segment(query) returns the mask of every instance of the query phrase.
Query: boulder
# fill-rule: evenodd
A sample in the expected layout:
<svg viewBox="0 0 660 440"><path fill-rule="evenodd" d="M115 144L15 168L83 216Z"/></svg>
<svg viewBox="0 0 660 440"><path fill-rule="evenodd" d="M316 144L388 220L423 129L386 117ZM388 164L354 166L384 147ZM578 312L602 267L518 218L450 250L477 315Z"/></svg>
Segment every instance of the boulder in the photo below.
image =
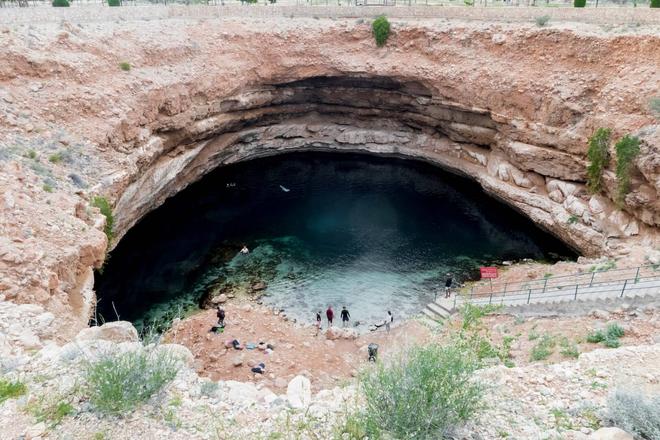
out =
<svg viewBox="0 0 660 440"><path fill-rule="evenodd" d="M338 327L330 327L326 330L325 335L327 339L332 340L340 339L342 335L342 329Z"/></svg>
<svg viewBox="0 0 660 440"><path fill-rule="evenodd" d="M219 295L212 298L212 303L218 305L216 304L221 304L225 303L228 299L227 295L223 293Z"/></svg>
<svg viewBox="0 0 660 440"><path fill-rule="evenodd" d="M182 345L176 344L162 344L158 346L158 350L167 353L175 358L179 360L188 366L192 366L194 361L194 357L190 350L186 347Z"/></svg>
<svg viewBox="0 0 660 440"><path fill-rule="evenodd" d="M261 395L260 391L251 383L246 383L234 381L226 381L225 383L228 389L226 396L230 401L239 403L246 402L256 402L260 399Z"/></svg>
<svg viewBox="0 0 660 440"><path fill-rule="evenodd" d="M601 428L591 434L588 438L591 440L634 440L633 436L619 428L613 427L607 427L605 428Z"/></svg>
<svg viewBox="0 0 660 440"><path fill-rule="evenodd" d="M135 342L139 341L138 333L134 326L129 322L125 321L115 321L98 326L86 328L80 331L76 337L77 342L78 341L103 340L117 343L126 342Z"/></svg>
<svg viewBox="0 0 660 440"><path fill-rule="evenodd" d="M311 384L309 379L300 375L290 381L287 387L287 399L290 406L295 409L301 409L307 407L311 402Z"/></svg>

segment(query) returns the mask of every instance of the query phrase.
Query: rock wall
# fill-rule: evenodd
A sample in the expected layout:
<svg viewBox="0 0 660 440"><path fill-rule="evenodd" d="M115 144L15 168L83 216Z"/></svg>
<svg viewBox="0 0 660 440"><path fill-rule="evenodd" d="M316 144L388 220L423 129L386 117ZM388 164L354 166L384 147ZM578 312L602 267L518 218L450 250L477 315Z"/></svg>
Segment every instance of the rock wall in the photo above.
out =
<svg viewBox="0 0 660 440"><path fill-rule="evenodd" d="M601 27L568 25L538 28L533 25L431 21L415 24L395 23L387 46L376 49L368 22L277 18L185 19L106 21L0 25L5 44L0 49L0 130L3 205L0 220L3 230L0 295L12 301L41 303L60 314L73 314L79 327L93 309L90 279L92 266L101 266L105 244L102 216L88 202L95 193L108 197L115 211L114 243L145 214L213 168L223 164L284 151L310 149L360 151L404 156L428 161L478 181L487 192L516 208L586 255L625 255L634 247L657 248L660 219L658 150L660 130L648 107L649 98L658 95L660 47L657 27L650 26L610 33ZM642 153L637 160L632 190L622 212L613 207L614 180L611 168L606 172L604 193L592 196L585 191L586 141L596 127L613 127L616 136L636 132L643 140ZM15 184L14 176L25 174L31 185ZM41 258L15 259L27 249ZM131 64L128 72L119 68L121 61ZM24 200L19 209L10 200Z"/></svg>

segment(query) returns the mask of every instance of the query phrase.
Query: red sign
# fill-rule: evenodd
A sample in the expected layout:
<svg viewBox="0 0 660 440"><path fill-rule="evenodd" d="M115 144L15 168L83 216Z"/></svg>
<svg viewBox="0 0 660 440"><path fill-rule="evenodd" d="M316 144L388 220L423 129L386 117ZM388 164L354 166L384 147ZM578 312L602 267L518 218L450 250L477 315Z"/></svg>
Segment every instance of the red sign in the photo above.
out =
<svg viewBox="0 0 660 440"><path fill-rule="evenodd" d="M480 274L482 279L486 279L497 278L498 276L497 267L480 267Z"/></svg>

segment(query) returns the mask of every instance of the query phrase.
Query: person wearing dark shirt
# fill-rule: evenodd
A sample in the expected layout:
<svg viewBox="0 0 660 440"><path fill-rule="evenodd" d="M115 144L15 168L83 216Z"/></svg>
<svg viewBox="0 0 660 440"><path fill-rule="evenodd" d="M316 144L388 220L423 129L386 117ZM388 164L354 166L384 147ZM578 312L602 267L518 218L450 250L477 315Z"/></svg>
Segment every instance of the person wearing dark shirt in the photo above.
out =
<svg viewBox="0 0 660 440"><path fill-rule="evenodd" d="M350 319L350 314L346 308L345 305L342 309L340 316L341 316L342 324L343 327L347 327Z"/></svg>
<svg viewBox="0 0 660 440"><path fill-rule="evenodd" d="M453 282L451 274L447 274L447 277L445 287L445 298L449 298L451 293L452 282Z"/></svg>

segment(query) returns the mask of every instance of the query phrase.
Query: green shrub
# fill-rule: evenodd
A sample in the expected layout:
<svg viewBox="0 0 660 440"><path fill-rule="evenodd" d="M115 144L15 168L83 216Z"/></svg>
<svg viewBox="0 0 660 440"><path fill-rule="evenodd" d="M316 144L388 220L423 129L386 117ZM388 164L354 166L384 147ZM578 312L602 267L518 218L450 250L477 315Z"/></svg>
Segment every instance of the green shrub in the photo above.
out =
<svg viewBox="0 0 660 440"><path fill-rule="evenodd" d="M588 179L587 185L590 192L595 193L599 192L602 188L602 178L603 172L609 161L609 147L611 135L611 129L607 128L599 128L592 136L589 140L588 158L590 162L587 169Z"/></svg>
<svg viewBox="0 0 660 440"><path fill-rule="evenodd" d="M649 104L650 109L654 112L657 118L660 118L660 97L654 97L650 99ZM658 4L658 6L655 6L660 8L660 0L655 0Z"/></svg>
<svg viewBox="0 0 660 440"><path fill-rule="evenodd" d="M108 354L97 361L88 365L85 372L88 393L92 404L98 411L113 414L122 414L132 410L158 392L176 376L179 366L179 361L166 352L158 350L139 350L128 352Z"/></svg>
<svg viewBox="0 0 660 440"><path fill-rule="evenodd" d="M586 5L586 0L574 0L574 7L579 8L584 8Z"/></svg>
<svg viewBox="0 0 660 440"><path fill-rule="evenodd" d="M46 183L44 184L43 184L42 188L45 192L52 193L54 189L52 186L52 185Z"/></svg>
<svg viewBox="0 0 660 440"><path fill-rule="evenodd" d="M62 400L54 401L49 401L42 399L42 400L30 402L26 407L27 412L34 416L37 421L47 423L51 428L59 425L64 418L74 412L74 408L72 404L67 401Z"/></svg>
<svg viewBox="0 0 660 440"><path fill-rule="evenodd" d="M361 379L361 386L365 399L365 409L360 418L369 438L380 438L423 439L440 438L469 419L480 409L483 391L481 386L473 380L473 373L479 365L474 354L457 345L440 346L431 345L423 347L414 347L405 354L394 359L388 364L379 363L371 370L366 372Z"/></svg>
<svg viewBox="0 0 660 440"><path fill-rule="evenodd" d="M598 330L587 335L587 339L586 337L587 342L592 343L598 343L603 342L606 338L605 333L602 331Z"/></svg>
<svg viewBox="0 0 660 440"><path fill-rule="evenodd" d="M69 7L70 5L69 1L67 0L53 0L52 2L52 6L55 7Z"/></svg>
<svg viewBox="0 0 660 440"><path fill-rule="evenodd" d="M613 338L607 337L606 338L603 342L603 345L608 348L616 348L620 347L620 342L617 338Z"/></svg>
<svg viewBox="0 0 660 440"><path fill-rule="evenodd" d="M92 206L99 208L100 212L106 217L106 224L104 230L109 242L112 240L113 234L114 219L112 211L110 204L106 198L101 196L97 196L92 199Z"/></svg>
<svg viewBox="0 0 660 440"><path fill-rule="evenodd" d="M57 163L61 162L63 158L63 154L62 152L58 152L49 156L49 161L52 163Z"/></svg>
<svg viewBox="0 0 660 440"><path fill-rule="evenodd" d="M653 8L660 8L660 0L651 0L650 3L650 7Z"/></svg>
<svg viewBox="0 0 660 440"><path fill-rule="evenodd" d="M130 63L126 62L122 62L118 64L120 65L119 66L122 71L129 71L131 70L131 66Z"/></svg>
<svg viewBox="0 0 660 440"><path fill-rule="evenodd" d="M617 160L616 172L617 184L617 188L616 201L620 207L623 206L625 197L630 191L631 181L631 174L634 160L640 152L640 143L638 138L626 135L615 145Z"/></svg>
<svg viewBox="0 0 660 440"><path fill-rule="evenodd" d="M16 398L26 394L27 388L25 384L21 382L17 381L9 381L3 378L0 378L0 404L7 400Z"/></svg>
<svg viewBox="0 0 660 440"><path fill-rule="evenodd" d="M611 339L617 339L623 337L625 333L624 329L619 325L616 323L612 323L607 326L606 333L606 338Z"/></svg>
<svg viewBox="0 0 660 440"><path fill-rule="evenodd" d="M579 217L575 215L570 215L567 221L568 224L574 224L578 223L579 219Z"/></svg>
<svg viewBox="0 0 660 440"><path fill-rule="evenodd" d="M121 0L108 0L108 6L113 7L117 7L121 6Z"/></svg>
<svg viewBox="0 0 660 440"><path fill-rule="evenodd" d="M551 17L548 15L543 15L545 16L540 16L535 18L535 22L537 26L542 27L544 27L549 21Z"/></svg>
<svg viewBox="0 0 660 440"><path fill-rule="evenodd" d="M553 349L556 344L555 340L552 336L548 335L544 335L535 346L531 349L530 360L533 361L538 361L547 359L553 353Z"/></svg>
<svg viewBox="0 0 660 440"><path fill-rule="evenodd" d="M206 380L201 383L200 387L200 391L203 396L210 397L215 396L219 388L219 384L216 382L210 380Z"/></svg>
<svg viewBox="0 0 660 440"><path fill-rule="evenodd" d="M502 305L474 305L466 302L460 311L462 319L462 328L465 330L478 328L481 323L481 318L490 314L492 314L502 309Z"/></svg>
<svg viewBox="0 0 660 440"><path fill-rule="evenodd" d="M568 338L563 338L560 342L561 349L560 354L566 357L573 358L578 358L580 354L577 345L573 342L568 340Z"/></svg>
<svg viewBox="0 0 660 440"><path fill-rule="evenodd" d="M390 24L387 18L383 14L382 16L377 17L372 24L372 29L375 40L378 47L383 46L386 42L389 36L390 32Z"/></svg>
<svg viewBox="0 0 660 440"><path fill-rule="evenodd" d="M652 396L648 396L636 391L624 391L619 389L610 395L608 402L607 416L613 423L616 426L635 436L635 438L651 440L654 439L660 439L660 394L656 394Z"/></svg>

